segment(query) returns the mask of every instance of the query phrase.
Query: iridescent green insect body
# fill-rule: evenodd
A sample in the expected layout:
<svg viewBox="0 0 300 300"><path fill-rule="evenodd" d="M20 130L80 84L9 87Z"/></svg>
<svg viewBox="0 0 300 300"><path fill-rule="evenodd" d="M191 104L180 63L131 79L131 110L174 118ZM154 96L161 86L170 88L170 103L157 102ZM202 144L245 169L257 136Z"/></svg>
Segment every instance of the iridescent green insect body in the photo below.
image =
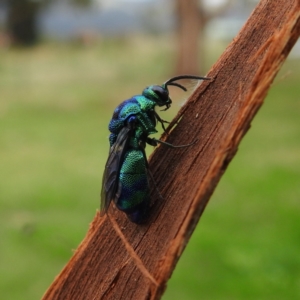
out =
<svg viewBox="0 0 300 300"><path fill-rule="evenodd" d="M172 102L169 96L168 85L176 86L186 91L185 87L173 81L181 79L196 79L198 80L210 78L188 75L183 75L172 78L161 85L153 85L145 88L142 94L133 97L121 103L115 110L109 125L109 129L111 133L109 137L110 147L110 151L103 175L101 198L101 215L107 212L109 206L112 200L118 209L126 213L129 219L135 223L141 223L145 221L149 212L150 202L150 195L148 177L148 165L145 150L146 143L155 146L159 143L163 143L170 147L184 147L189 145L175 146L161 141L154 138L149 138L149 135L156 133L156 123L160 122L165 131L164 123L169 123L159 117L155 110L155 106L165 106L165 111L169 108Z"/></svg>

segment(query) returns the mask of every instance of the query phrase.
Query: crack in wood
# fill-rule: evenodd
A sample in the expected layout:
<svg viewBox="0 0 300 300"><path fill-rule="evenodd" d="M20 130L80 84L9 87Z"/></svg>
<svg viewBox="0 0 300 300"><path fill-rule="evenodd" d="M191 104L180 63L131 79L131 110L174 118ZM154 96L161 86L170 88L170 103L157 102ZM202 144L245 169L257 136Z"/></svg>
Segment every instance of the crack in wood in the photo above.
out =
<svg viewBox="0 0 300 300"><path fill-rule="evenodd" d="M131 245L127 240L116 221L109 215L108 216L108 217L115 231L122 241L127 251L133 260L135 261L136 265L143 275L147 278L156 286L160 285L158 283L145 266L140 258L137 254L134 249Z"/></svg>
<svg viewBox="0 0 300 300"><path fill-rule="evenodd" d="M108 281L107 282L108 287L106 289L102 289L101 292L101 299L104 299L110 292L117 283L121 275L122 270L127 266L130 260L130 258L123 263L123 265L117 271L112 278Z"/></svg>

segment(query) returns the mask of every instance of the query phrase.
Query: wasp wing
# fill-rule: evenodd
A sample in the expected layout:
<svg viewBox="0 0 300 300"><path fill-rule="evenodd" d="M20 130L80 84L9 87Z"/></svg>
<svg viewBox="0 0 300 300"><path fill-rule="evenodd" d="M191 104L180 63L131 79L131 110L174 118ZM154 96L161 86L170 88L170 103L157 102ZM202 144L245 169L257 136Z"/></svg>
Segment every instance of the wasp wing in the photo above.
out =
<svg viewBox="0 0 300 300"><path fill-rule="evenodd" d="M111 202L115 197L118 189L119 177L120 170L122 165L125 153L129 142L130 136L132 130L128 127L124 127L120 132L115 143L111 148L108 159L106 163L102 181L101 199L100 214L102 217L106 213Z"/></svg>

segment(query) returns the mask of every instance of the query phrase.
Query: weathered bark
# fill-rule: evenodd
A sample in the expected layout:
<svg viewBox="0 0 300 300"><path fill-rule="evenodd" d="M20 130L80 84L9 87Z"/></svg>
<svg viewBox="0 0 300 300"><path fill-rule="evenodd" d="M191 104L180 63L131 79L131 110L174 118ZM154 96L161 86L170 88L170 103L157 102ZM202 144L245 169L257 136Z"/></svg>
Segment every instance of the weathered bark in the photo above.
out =
<svg viewBox="0 0 300 300"><path fill-rule="evenodd" d="M150 167L155 178L159 189L165 200L161 200L153 190L152 197L155 204L148 224L142 226L130 223L125 216L111 205L108 216L102 218L97 214L90 227L89 231L69 262L58 276L45 294L43 299L159 299L164 291L166 284L202 213L212 193L224 171L236 152L240 141L249 128L251 121L262 103L275 76L300 34L300 0L262 0L236 38L228 47L209 73L213 80L200 85L181 110L172 124L178 123L166 140L175 144L184 144L197 139L197 143L186 149L171 149L161 146L157 148L150 160Z"/></svg>

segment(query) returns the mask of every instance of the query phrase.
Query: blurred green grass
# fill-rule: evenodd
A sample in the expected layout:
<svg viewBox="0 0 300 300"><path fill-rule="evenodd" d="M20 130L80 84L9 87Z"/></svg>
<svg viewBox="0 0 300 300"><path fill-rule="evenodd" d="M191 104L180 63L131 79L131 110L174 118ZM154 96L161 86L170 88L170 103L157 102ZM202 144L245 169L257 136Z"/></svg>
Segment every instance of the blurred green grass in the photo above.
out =
<svg viewBox="0 0 300 300"><path fill-rule="evenodd" d="M0 177L0 222L1 246L0 299L39 299L68 260L84 236L99 204L99 195L102 172L108 154L107 125L114 107L124 99L140 92L147 84L164 82L173 73L174 56L169 39L132 38L127 40L106 40L92 47L47 43L27 51L0 49L0 89L1 93L0 112ZM163 299L300 299L300 183L300 98L300 60L291 60L286 63L241 145L238 152L221 181L173 274ZM221 52L222 46L210 48L207 69ZM176 113L178 106L174 105L167 119Z"/></svg>

